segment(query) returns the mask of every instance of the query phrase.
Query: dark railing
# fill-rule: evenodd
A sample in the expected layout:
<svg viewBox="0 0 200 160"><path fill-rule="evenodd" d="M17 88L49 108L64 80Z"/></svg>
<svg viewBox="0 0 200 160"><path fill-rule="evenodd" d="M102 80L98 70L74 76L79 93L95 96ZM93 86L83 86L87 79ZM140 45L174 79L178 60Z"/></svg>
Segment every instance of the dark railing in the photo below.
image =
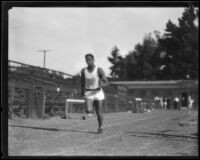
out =
<svg viewBox="0 0 200 160"><path fill-rule="evenodd" d="M46 68L42 68L40 67L34 66L19 62L10 60L8 62L9 71L15 71L19 69L19 67L21 71L27 71L28 68L31 71L37 71L39 73L45 73L57 76L60 76L64 78L65 79L69 77L73 77L73 75L69 74L63 72L50 69Z"/></svg>
<svg viewBox="0 0 200 160"><path fill-rule="evenodd" d="M47 68L43 68L26 64L14 61L9 60L8 63L8 69L9 73L15 73L19 75L29 76L30 77L34 77L34 79L42 79L48 81L50 80L52 83L68 85L68 84L73 83L74 79L74 77L73 75L58 71L49 69Z"/></svg>

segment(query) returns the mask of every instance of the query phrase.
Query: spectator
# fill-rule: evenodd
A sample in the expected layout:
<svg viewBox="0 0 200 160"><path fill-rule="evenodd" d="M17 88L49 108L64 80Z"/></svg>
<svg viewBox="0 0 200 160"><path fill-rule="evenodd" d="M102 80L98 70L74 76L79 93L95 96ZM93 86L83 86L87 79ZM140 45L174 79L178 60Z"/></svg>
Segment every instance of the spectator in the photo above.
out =
<svg viewBox="0 0 200 160"><path fill-rule="evenodd" d="M167 109L170 109L170 97L168 97L167 100Z"/></svg>
<svg viewBox="0 0 200 160"><path fill-rule="evenodd" d="M159 102L159 106L163 109L164 105L163 98L161 97Z"/></svg>
<svg viewBox="0 0 200 160"><path fill-rule="evenodd" d="M166 97L163 102L164 106L164 109L167 109L167 102Z"/></svg>
<svg viewBox="0 0 200 160"><path fill-rule="evenodd" d="M180 98L176 97L174 99L174 109L178 109L178 105L179 99Z"/></svg>
<svg viewBox="0 0 200 160"><path fill-rule="evenodd" d="M189 101L189 114L190 114L193 108L193 105L194 101L190 95L188 99Z"/></svg>

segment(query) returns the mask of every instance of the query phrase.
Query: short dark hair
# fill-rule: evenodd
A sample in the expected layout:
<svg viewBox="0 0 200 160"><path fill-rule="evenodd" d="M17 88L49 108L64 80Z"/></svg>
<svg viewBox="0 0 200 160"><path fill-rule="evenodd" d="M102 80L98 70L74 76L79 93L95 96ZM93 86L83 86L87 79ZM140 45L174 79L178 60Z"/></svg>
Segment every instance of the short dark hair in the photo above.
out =
<svg viewBox="0 0 200 160"><path fill-rule="evenodd" d="M94 59L94 55L90 53L89 53L85 55L85 58L90 57L93 59Z"/></svg>

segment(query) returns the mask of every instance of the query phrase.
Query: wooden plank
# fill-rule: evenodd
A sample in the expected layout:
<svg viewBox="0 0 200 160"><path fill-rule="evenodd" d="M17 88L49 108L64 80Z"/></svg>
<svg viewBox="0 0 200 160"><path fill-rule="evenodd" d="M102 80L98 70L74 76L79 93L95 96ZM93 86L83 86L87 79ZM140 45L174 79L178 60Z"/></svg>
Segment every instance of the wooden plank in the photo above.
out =
<svg viewBox="0 0 200 160"><path fill-rule="evenodd" d="M70 102L83 103L86 101L82 99L68 99L65 101Z"/></svg>

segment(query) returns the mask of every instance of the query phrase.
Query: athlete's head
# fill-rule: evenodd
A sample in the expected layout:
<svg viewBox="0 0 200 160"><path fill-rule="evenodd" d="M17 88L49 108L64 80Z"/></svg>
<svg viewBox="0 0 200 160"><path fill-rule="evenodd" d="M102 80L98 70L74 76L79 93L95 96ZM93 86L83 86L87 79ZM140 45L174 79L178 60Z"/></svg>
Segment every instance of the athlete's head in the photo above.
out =
<svg viewBox="0 0 200 160"><path fill-rule="evenodd" d="M89 65L87 66L93 66L94 64L94 58L93 54L89 53L85 55L85 59L87 64Z"/></svg>

